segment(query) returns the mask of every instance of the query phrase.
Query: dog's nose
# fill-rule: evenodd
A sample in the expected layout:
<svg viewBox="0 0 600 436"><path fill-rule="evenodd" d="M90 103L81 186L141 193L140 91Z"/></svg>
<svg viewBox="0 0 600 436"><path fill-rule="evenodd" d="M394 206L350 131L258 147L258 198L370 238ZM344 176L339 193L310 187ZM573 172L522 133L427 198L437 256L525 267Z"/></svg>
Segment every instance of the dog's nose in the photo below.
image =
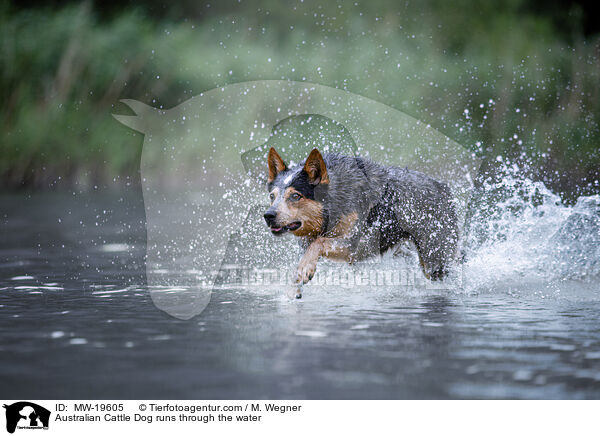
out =
<svg viewBox="0 0 600 436"><path fill-rule="evenodd" d="M276 217L276 213L273 211L272 210L268 210L264 215L265 220L268 225L269 225L274 221Z"/></svg>

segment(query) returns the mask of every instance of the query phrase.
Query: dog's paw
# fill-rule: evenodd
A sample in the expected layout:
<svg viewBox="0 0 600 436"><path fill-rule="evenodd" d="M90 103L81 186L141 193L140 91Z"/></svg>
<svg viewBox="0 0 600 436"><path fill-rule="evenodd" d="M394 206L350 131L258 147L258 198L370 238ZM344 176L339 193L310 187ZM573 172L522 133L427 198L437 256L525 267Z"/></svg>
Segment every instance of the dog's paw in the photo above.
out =
<svg viewBox="0 0 600 436"><path fill-rule="evenodd" d="M301 287L297 285L293 285L295 286L291 286L286 292L286 295L291 299L300 299L302 298L302 294Z"/></svg>
<svg viewBox="0 0 600 436"><path fill-rule="evenodd" d="M306 261L304 258L298 266L296 282L301 284L305 284L309 282L313 277L316 271L317 259L307 259Z"/></svg>

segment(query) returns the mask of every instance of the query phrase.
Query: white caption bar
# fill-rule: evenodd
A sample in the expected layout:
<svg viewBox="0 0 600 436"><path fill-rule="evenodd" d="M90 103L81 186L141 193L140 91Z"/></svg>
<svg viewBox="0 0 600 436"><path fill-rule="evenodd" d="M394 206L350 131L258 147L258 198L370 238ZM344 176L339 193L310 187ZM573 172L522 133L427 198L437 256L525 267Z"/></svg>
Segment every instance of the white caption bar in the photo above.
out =
<svg viewBox="0 0 600 436"><path fill-rule="evenodd" d="M0 422L4 431L21 436L36 435L35 430L44 429L43 435L97 435L135 433L142 432L146 435L180 434L224 434L265 435L328 434L408 434L430 435L451 434L470 435L542 434L546 435L583 434L597 431L597 411L600 405L597 401L307 401L171 401L158 400L138 401L86 401L2 400L4 407Z"/></svg>

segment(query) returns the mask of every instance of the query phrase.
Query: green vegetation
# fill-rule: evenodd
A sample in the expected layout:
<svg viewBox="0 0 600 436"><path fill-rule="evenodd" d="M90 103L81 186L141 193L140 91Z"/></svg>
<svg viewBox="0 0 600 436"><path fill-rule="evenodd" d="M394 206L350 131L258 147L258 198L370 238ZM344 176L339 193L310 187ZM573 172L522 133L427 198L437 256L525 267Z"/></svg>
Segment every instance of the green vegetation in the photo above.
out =
<svg viewBox="0 0 600 436"><path fill-rule="evenodd" d="M381 0L363 3L305 2L249 2L229 8L201 6L205 9L160 19L136 9L102 13L88 3L56 9L44 8L20 9L0 0L0 187L44 187L122 183L136 173L143 138L112 119L111 113L130 113L117 100L130 97L158 107L171 107L205 90L235 82L264 79L285 79L314 82L347 90L390 105L428 123L456 141L486 156L527 157L535 162L536 173L557 191L596 190L600 164L600 37L559 32L550 16L533 15L522 1L478 2L433 0L392 6Z"/></svg>

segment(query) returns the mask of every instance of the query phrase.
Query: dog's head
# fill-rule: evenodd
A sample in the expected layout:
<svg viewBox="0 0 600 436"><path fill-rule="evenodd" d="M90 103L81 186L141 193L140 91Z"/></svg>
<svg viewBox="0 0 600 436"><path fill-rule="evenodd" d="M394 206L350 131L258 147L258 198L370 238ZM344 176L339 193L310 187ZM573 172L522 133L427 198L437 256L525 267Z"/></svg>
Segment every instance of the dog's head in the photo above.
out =
<svg viewBox="0 0 600 436"><path fill-rule="evenodd" d="M315 196L318 190L330 183L325 162L321 154L316 148L312 150L305 162L289 169L283 160L275 150L271 148L268 155L268 188L271 205L264 215L267 224L274 235L282 235L289 231L298 236L316 236L320 233L324 223L323 204Z"/></svg>

